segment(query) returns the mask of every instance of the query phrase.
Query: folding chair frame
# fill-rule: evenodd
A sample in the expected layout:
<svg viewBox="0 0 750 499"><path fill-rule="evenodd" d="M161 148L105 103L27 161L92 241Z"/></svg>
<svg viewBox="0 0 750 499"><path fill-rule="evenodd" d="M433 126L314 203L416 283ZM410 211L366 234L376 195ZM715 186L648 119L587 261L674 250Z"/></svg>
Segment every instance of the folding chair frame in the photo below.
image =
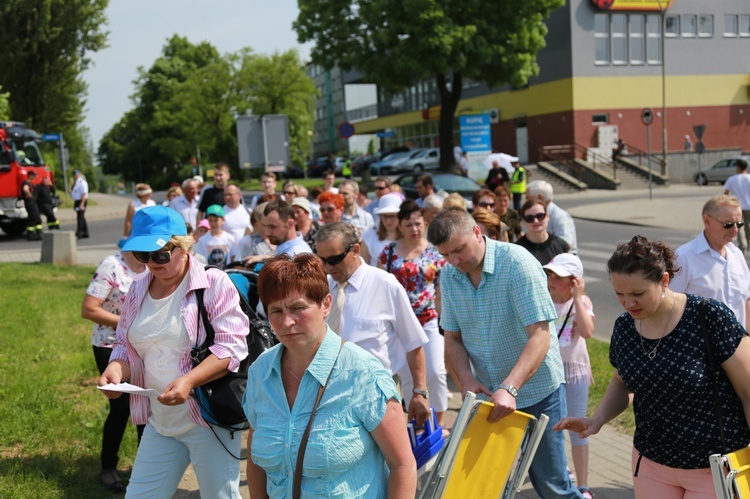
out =
<svg viewBox="0 0 750 499"><path fill-rule="evenodd" d="M750 472L750 464L745 464L735 469L728 455L714 454L709 457L712 476L717 499L750 499L746 494L743 495L736 481L737 477L741 474Z"/></svg>

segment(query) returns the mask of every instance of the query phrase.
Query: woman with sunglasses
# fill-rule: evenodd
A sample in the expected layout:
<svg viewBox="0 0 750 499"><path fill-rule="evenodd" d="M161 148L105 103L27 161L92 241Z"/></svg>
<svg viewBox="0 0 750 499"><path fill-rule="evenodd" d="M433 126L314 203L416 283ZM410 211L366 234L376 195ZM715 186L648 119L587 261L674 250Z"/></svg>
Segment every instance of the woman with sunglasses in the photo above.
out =
<svg viewBox="0 0 750 499"><path fill-rule="evenodd" d="M219 427L208 427L191 392L194 388L236 371L241 360L247 356L246 336L249 325L247 316L240 309L238 292L226 274L216 269L207 270L188 252L193 239L187 233L184 218L177 212L162 205L142 209L135 214L131 234L122 249L128 251L150 271L145 277L134 282L125 301L117 327L117 340L108 365L98 382L100 386L127 381L131 384L158 392L158 397L130 395L131 417L134 423L146 425L136 456L127 490L127 497L172 497L186 468L192 461L203 496L219 498L239 497L239 463L227 450L236 455L240 452L240 438ZM214 345L210 347L211 355L192 369L191 349L205 341L205 329L198 311L196 289L205 289L204 302L209 319L216 333ZM117 399L121 392L105 391L107 398Z"/></svg>
<svg viewBox="0 0 750 499"><path fill-rule="evenodd" d="M544 203L538 200L529 200L521 206L520 215L525 228L525 235L518 239L516 243L527 249L542 265L546 265L558 254L570 252L570 245L564 240L554 235L547 232L547 226L549 221L549 217L546 211Z"/></svg>
<svg viewBox="0 0 750 499"><path fill-rule="evenodd" d="M554 430L570 430L585 438L598 433L602 426L623 412L633 402L636 424L631 460L635 497L644 499L699 498L716 497L709 465L709 455L729 452L746 447L750 442L750 342L746 331L727 307L718 301L672 291L668 286L677 269L674 252L664 244L636 236L628 242L619 245L607 264L611 282L618 300L626 311L616 321L612 334L609 356L615 370L600 404L591 418L566 417L556 424Z"/></svg>
<svg viewBox="0 0 750 499"><path fill-rule="evenodd" d="M283 184L282 192L285 201L291 205L295 198L301 196L300 189L299 191L299 186L295 184L291 179Z"/></svg>
<svg viewBox="0 0 750 499"><path fill-rule="evenodd" d="M422 210L414 200L406 200L400 206L398 214L398 226L401 236L382 250L378 258L378 267L392 273L405 289L413 310L429 341L424 347L426 362L428 391L432 394L429 400L435 410L438 422L442 427L444 414L448 405L448 393L444 355L444 337L439 333L438 322L438 310L440 298L439 283L440 272L447 262L429 242L424 238L425 224ZM399 373L402 384L402 393L408 394L412 393L413 384L410 369L402 369Z"/></svg>
<svg viewBox="0 0 750 499"><path fill-rule="evenodd" d="M493 192L485 188L475 191L472 197L473 208L483 208L491 211L495 211L496 201L496 197Z"/></svg>
<svg viewBox="0 0 750 499"><path fill-rule="evenodd" d="M416 490L416 465L408 441L405 422L396 386L381 362L351 341L344 342L325 322L331 310L332 298L322 260L309 253L294 256L280 255L268 260L259 274L258 287L260 298L280 343L260 357L250 368L244 405L250 427L248 438L247 480L251 498L292 497L297 474L302 498L354 497L414 497Z"/></svg>

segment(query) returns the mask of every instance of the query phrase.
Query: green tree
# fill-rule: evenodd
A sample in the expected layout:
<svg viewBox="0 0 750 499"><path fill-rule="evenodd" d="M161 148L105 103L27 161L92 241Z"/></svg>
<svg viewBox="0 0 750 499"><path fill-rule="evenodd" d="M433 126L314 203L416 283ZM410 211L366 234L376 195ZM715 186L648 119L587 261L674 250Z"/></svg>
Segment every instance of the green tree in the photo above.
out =
<svg viewBox="0 0 750 499"><path fill-rule="evenodd" d="M9 93L7 92L1 92L2 88L0 85L0 120L9 120L10 116Z"/></svg>
<svg viewBox="0 0 750 499"><path fill-rule="evenodd" d="M10 93L8 101L13 112L11 119L23 122L40 132L63 132L70 152L71 164L84 164L86 152L81 126L87 87L81 76L90 64L89 54L105 47L107 34L101 29L106 20L105 11L109 0L6 0L0 3L0 17L3 21L0 31L0 68L0 85Z"/></svg>
<svg viewBox="0 0 750 499"><path fill-rule="evenodd" d="M300 13L293 26L301 43L314 42L312 61L330 70L335 64L346 70L357 69L370 81L392 93L405 89L422 80L435 78L441 105L439 128L441 155L441 169L450 169L453 162L452 145L454 117L461 97L464 78L494 86L510 83L515 86L524 86L529 78L537 74L536 54L545 44L546 27L543 22L553 9L564 4L564 0L505 0L501 2L489 2L478 0L330 0L326 2L315 0L298 0Z"/></svg>

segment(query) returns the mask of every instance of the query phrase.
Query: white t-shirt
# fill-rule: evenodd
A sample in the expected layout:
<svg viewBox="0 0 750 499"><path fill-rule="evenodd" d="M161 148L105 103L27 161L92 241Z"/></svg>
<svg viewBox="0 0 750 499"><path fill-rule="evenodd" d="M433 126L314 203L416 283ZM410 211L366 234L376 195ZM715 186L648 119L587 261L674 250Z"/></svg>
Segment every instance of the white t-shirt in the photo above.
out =
<svg viewBox="0 0 750 499"><path fill-rule="evenodd" d="M724 184L724 188L733 196L737 198L740 202L742 211L746 211L750 210L750 174L746 173L731 175Z"/></svg>
<svg viewBox="0 0 750 499"><path fill-rule="evenodd" d="M252 227L250 221L250 214L241 203L237 208L231 208L225 205L223 208L225 213L223 230L231 234L232 234L237 242L245 236L245 231L247 227Z"/></svg>
<svg viewBox="0 0 750 499"><path fill-rule="evenodd" d="M194 252L205 257L208 264L222 266L228 263L228 257L232 247L235 243L234 237L226 231L222 231L221 235L215 236L209 232L203 235L193 247Z"/></svg>
<svg viewBox="0 0 750 499"><path fill-rule="evenodd" d="M146 207L155 206L157 205L153 199L149 199L146 203L143 203L140 199L136 199L131 202L131 204L134 209L134 213Z"/></svg>
<svg viewBox="0 0 750 499"><path fill-rule="evenodd" d="M367 247L370 254L370 265L377 266L378 262L378 258L383 249L393 241L387 239L383 240L379 240L376 228L373 226L368 229L362 234L362 238Z"/></svg>
<svg viewBox="0 0 750 499"><path fill-rule="evenodd" d="M180 305L189 281L187 274L173 293L165 298L154 299L147 292L132 324L127 334L129 341L144 363L145 387L163 393L167 386L180 376L180 361L191 346L188 332L181 316ZM172 437L181 435L197 427L190 417L188 403L171 406L161 404L153 398L150 405L151 411L149 421L157 432L165 436Z"/></svg>

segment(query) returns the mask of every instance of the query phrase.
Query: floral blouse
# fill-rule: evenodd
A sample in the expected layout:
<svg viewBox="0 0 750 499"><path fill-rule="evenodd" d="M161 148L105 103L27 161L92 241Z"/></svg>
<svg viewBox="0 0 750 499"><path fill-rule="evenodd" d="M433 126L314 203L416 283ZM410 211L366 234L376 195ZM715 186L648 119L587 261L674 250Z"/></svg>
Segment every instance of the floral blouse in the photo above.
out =
<svg viewBox="0 0 750 499"><path fill-rule="evenodd" d="M435 305L436 294L439 283L439 276L441 269L445 266L446 261L431 243L417 258L409 259L404 259L398 256L396 249L397 242L393 242L383 249L378 258L378 263L388 270L389 253L391 262L390 271L405 289L415 314L422 325L438 317Z"/></svg>
<svg viewBox="0 0 750 499"><path fill-rule="evenodd" d="M137 273L129 268L119 252L103 259L95 272L85 293L102 300L102 310L121 316L121 311L131 284ZM112 348L116 338L115 329L107 326L94 324L91 341L94 346L105 348Z"/></svg>

